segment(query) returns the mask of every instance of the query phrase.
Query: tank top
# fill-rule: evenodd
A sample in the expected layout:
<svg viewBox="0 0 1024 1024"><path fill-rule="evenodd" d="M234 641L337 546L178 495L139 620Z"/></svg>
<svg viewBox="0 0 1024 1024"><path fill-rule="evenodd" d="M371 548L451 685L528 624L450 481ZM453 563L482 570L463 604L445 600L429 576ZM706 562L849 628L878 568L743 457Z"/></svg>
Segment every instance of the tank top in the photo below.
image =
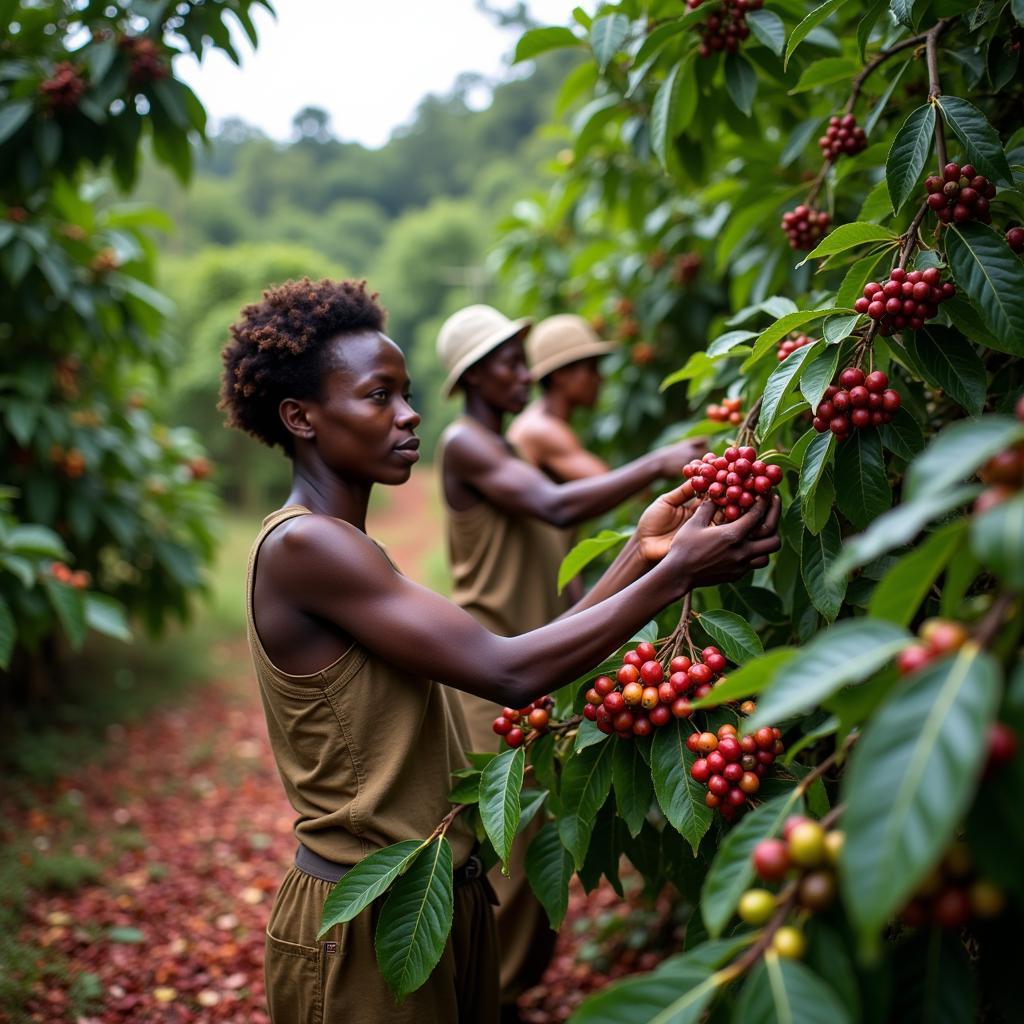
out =
<svg viewBox="0 0 1024 1024"><path fill-rule="evenodd" d="M454 510L444 498L448 551L453 581L452 599L486 628L499 635L516 636L548 624L569 607L568 595L557 593L557 570L566 552L565 532L533 517L510 514L483 500L468 510ZM466 716L473 751L493 751L499 740L490 728L501 707L485 699L460 691L459 698Z"/></svg>
<svg viewBox="0 0 1024 1024"><path fill-rule="evenodd" d="M289 801L297 814L293 829L298 840L322 857L351 865L379 848L405 840L427 837L451 807L447 797L453 783L450 773L468 764L464 751L469 748L465 719L453 691L437 682L409 675L355 643L330 665L315 673L294 676L277 668L264 650L256 629L253 611L254 578L259 550L268 533L287 520L312 513L304 506L289 505L266 517L250 552L247 580L247 636L265 713L272 752ZM447 831L456 866L467 860L475 838L460 816Z"/></svg>

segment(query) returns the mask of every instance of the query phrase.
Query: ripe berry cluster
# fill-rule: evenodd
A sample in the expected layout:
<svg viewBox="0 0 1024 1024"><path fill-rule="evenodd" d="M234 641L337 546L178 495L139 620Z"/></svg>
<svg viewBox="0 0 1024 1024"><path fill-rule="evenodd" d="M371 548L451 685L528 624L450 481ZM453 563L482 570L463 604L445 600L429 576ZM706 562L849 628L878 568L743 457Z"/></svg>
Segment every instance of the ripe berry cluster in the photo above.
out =
<svg viewBox="0 0 1024 1024"><path fill-rule="evenodd" d="M793 351L815 343L814 339L805 334L794 332L781 342L777 349L777 357L780 362L785 360Z"/></svg>
<svg viewBox="0 0 1024 1024"><path fill-rule="evenodd" d="M830 118L826 134L818 139L818 143L824 156L833 160L843 154L854 155L866 148L867 141L864 129L857 125L856 118L852 113L839 116L834 116Z"/></svg>
<svg viewBox="0 0 1024 1024"><path fill-rule="evenodd" d="M739 736L735 726L726 723L715 732L693 732L687 739L687 748L701 755L693 763L690 770L691 777L708 788L705 800L708 807L719 809L726 820L732 820L749 798L758 791L769 766L785 749L779 728L763 727L752 734Z"/></svg>
<svg viewBox="0 0 1024 1024"><path fill-rule="evenodd" d="M156 80L167 78L169 73L168 65L164 59L158 46L154 40L145 37L123 36L118 41L119 48L131 59L129 77L131 85L137 88Z"/></svg>
<svg viewBox="0 0 1024 1024"><path fill-rule="evenodd" d="M782 216L781 226L788 236L790 247L797 250L811 250L828 230L831 219L827 212L814 209L802 204Z"/></svg>
<svg viewBox="0 0 1024 1024"><path fill-rule="evenodd" d="M666 725L672 718L689 718L693 712L690 698L699 699L710 693L713 686L725 678L722 674L726 667L726 660L719 650L712 646L705 648L696 660L683 656L674 657L668 664L668 676L651 643L642 641L635 649L626 653L614 681L608 676L599 676L585 695L584 716L596 723L598 729L607 734L616 733L622 738L650 735L653 729Z"/></svg>
<svg viewBox="0 0 1024 1024"><path fill-rule="evenodd" d="M758 458L755 449L749 446L737 447L733 446L726 449L721 457L709 452L699 460L694 460L683 467L683 475L689 480L696 495L705 494L722 509L725 520L735 521L754 504L758 495L768 494L774 485L781 481L783 474L781 467L767 464Z"/></svg>
<svg viewBox="0 0 1024 1024"><path fill-rule="evenodd" d="M980 514L1012 497L1024 487L1024 442L1019 442L992 457L978 472L978 476L988 487L975 499L974 512ZM1016 403L1015 416L1024 423L1024 395Z"/></svg>
<svg viewBox="0 0 1024 1024"><path fill-rule="evenodd" d="M76 109L82 96L86 89L86 84L78 69L71 62L60 62L55 66L53 75L41 83L39 89L48 103L51 110L58 113L71 111Z"/></svg>
<svg viewBox="0 0 1024 1024"><path fill-rule="evenodd" d="M701 29L702 42L699 51L701 57L705 59L720 51L737 52L740 43L749 36L750 29L746 22L746 12L760 9L763 5L764 0L723 0L720 11L709 15ZM687 7L692 11L701 6L704 0L687 0Z"/></svg>
<svg viewBox="0 0 1024 1024"><path fill-rule="evenodd" d="M1018 746L1018 739L1016 731L1010 726L1005 723L996 721L990 725L988 736L988 749L985 770L986 777L997 771L1016 757Z"/></svg>
<svg viewBox="0 0 1024 1024"><path fill-rule="evenodd" d="M743 422L744 414L741 410L741 398L725 398L721 405L715 404L708 405L706 409L706 417L710 420L718 422L730 422L737 425Z"/></svg>
<svg viewBox="0 0 1024 1024"><path fill-rule="evenodd" d="M961 166L952 162L945 165L942 176L933 175L926 178L927 204L944 223L955 222L959 223L974 219L987 223L991 222L989 207L990 201L996 194L995 186L984 176L977 174L974 167L969 164Z"/></svg>
<svg viewBox="0 0 1024 1024"><path fill-rule="evenodd" d="M702 258L700 253L695 251L688 251L677 256L674 261L671 275L672 283L679 285L687 285L698 275L702 265Z"/></svg>
<svg viewBox="0 0 1024 1024"><path fill-rule="evenodd" d="M772 883L784 882L791 875L795 882L798 908L811 913L826 909L834 901L837 889L835 872L845 835L839 831L828 831L819 823L798 814L788 818L784 824L782 838L768 838L757 843L752 853L753 867L762 880ZM775 914L777 895L768 889L758 888L745 891L738 904L738 915L748 924L759 926L766 924ZM785 926L773 934L771 946L781 956L800 958L806 949L803 933L795 927Z"/></svg>
<svg viewBox="0 0 1024 1024"><path fill-rule="evenodd" d="M79 590L87 589L91 583L91 574L84 570L73 571L64 562L56 561L50 565L49 574L59 582Z"/></svg>
<svg viewBox="0 0 1024 1024"><path fill-rule="evenodd" d="M1005 235L1008 246L1013 252L1018 253L1024 252L1024 227L1019 226L1015 226L1008 229Z"/></svg>
<svg viewBox="0 0 1024 1024"><path fill-rule="evenodd" d="M955 295L957 288L950 282L940 283L940 271L935 267L907 272L897 266L891 270L889 280L883 285L873 281L864 286L862 297L856 300L854 307L858 313L867 313L871 318L880 322L879 333L886 335L905 328L920 329L926 321L935 317L939 303Z"/></svg>
<svg viewBox="0 0 1024 1024"><path fill-rule="evenodd" d="M964 842L959 841L954 843L946 853L940 865L930 874L900 915L904 923L911 927L936 926L949 929L961 929L973 918L991 918L999 915L1005 904L1005 895L1002 889L989 881L978 877L969 848Z"/></svg>
<svg viewBox="0 0 1024 1024"><path fill-rule="evenodd" d="M492 724L493 731L499 736L503 736L508 746L519 747L526 741L528 731L533 730L539 733L544 732L548 726L553 700L550 696L543 696L522 709L503 708L502 713Z"/></svg>
<svg viewBox="0 0 1024 1024"><path fill-rule="evenodd" d="M840 440L844 440L852 429L862 429L890 422L901 402L899 393L888 387L888 377L880 371L874 371L866 375L859 368L849 367L840 373L838 385L829 385L815 412L813 422L814 429L820 433L830 430Z"/></svg>
<svg viewBox="0 0 1024 1024"><path fill-rule="evenodd" d="M917 671L933 661L959 650L969 638L969 633L962 624L948 619L932 618L921 624L918 634L923 643L911 645L901 651L897 658L897 668L901 676L907 676Z"/></svg>

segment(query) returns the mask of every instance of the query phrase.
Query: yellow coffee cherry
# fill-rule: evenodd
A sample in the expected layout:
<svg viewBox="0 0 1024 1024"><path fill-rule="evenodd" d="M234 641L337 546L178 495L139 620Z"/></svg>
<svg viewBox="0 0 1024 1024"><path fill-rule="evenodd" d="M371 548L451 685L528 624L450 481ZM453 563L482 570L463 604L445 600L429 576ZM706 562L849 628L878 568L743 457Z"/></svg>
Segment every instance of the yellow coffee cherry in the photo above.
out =
<svg viewBox="0 0 1024 1024"><path fill-rule="evenodd" d="M806 951L806 939L800 930L791 926L782 926L772 937L771 947L778 956L790 959L801 959Z"/></svg>
<svg viewBox="0 0 1024 1024"><path fill-rule="evenodd" d="M738 914L743 921L754 926L764 925L771 917L775 909L775 896L766 889L751 889L743 893L738 906Z"/></svg>
<svg viewBox="0 0 1024 1024"><path fill-rule="evenodd" d="M789 834L788 843L789 852L792 863L804 867L815 867L821 864L826 858L826 852L825 833L820 824L814 821L807 820L801 822L793 827Z"/></svg>
<svg viewBox="0 0 1024 1024"><path fill-rule="evenodd" d="M845 841L845 835L842 831L834 830L826 833L825 838L826 859L830 865L834 866L838 864L843 846Z"/></svg>

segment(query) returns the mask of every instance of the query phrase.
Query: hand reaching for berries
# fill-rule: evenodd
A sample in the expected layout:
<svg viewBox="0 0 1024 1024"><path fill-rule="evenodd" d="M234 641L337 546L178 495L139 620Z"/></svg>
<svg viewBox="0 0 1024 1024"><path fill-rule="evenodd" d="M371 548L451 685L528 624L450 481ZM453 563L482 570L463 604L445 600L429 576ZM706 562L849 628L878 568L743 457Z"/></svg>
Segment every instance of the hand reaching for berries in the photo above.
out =
<svg viewBox="0 0 1024 1024"><path fill-rule="evenodd" d="M667 555L677 531L695 510L696 505L687 505L694 497L692 486L687 482L661 495L651 503L638 520L634 536L642 559L652 564L658 562Z"/></svg>
<svg viewBox="0 0 1024 1024"><path fill-rule="evenodd" d="M653 454L659 458L661 468L660 472L663 477L670 478L677 478L681 472L682 467L692 460L700 457L707 449L707 439L698 438L679 442L661 449Z"/></svg>

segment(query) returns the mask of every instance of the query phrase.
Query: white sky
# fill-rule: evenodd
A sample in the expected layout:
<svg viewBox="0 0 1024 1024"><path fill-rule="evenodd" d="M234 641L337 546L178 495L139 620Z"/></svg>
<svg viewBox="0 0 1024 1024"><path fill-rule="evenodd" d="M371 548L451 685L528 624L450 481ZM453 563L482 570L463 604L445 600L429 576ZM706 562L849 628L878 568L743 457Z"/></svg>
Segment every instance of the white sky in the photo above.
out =
<svg viewBox="0 0 1024 1024"><path fill-rule="evenodd" d="M235 34L242 63L239 68L218 52L208 54L201 66L188 57L179 60L176 72L190 84L215 122L235 115L280 140L290 138L292 117L304 106L317 106L329 111L333 133L344 141L358 141L374 148L385 143L394 128L409 121L419 100L428 93L447 93L460 72L471 71L490 76L500 73L518 38L517 29L501 29L470 0L275 0L276 21L260 7L254 10L260 45L254 53L241 29ZM531 15L543 25L567 25L578 0L528 0Z"/></svg>

